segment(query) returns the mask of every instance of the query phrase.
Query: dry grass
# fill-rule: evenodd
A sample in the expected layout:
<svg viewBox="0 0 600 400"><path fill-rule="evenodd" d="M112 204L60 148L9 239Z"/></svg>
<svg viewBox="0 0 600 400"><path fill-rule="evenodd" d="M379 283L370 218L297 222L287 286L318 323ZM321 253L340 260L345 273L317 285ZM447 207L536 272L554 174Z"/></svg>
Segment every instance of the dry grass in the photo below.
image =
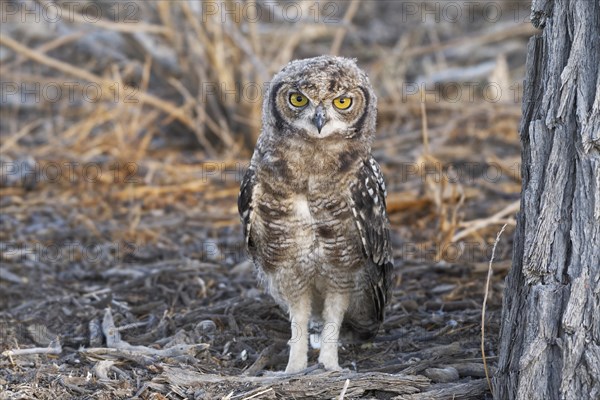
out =
<svg viewBox="0 0 600 400"><path fill-rule="evenodd" d="M132 2L134 23L124 23L125 9L115 15L112 2L98 3L104 17L94 22L83 2L59 22L21 23L19 14L8 14L0 35L3 93L0 123L1 201L0 237L2 306L0 310L2 337L0 387L8 393L35 396L116 398L170 396L205 398L284 398L299 387L260 376L236 384L235 377L249 371L254 375L283 368L288 327L283 313L258 291L243 249L235 201L240 180L259 132L262 100L253 90L264 89L273 73L290 59L332 53L356 58L368 73L379 98L379 130L373 149L387 177L396 266L395 299L379 340L363 348L352 344L341 351L347 367L360 372L350 377L311 375L315 383L336 382L331 398L386 397L385 390L359 391L366 372L414 378L413 395L396 392L399 399L456 394L455 398L481 398L486 390L483 379L487 374L478 345L482 295L488 300L487 361L493 371L495 340L503 282L512 246L510 233L495 243L495 233L504 224L511 233L520 192L518 124L521 104L512 97L524 72L525 42L534 31L529 25L506 16L492 23L484 19L423 22L420 14L403 21L396 2L354 1L347 3L322 3L318 12L311 1L295 3L304 16L292 24L282 16L283 4L257 22L210 13L196 2ZM114 314L113 328L121 330L125 343L161 351L177 345L210 343L210 349L190 348L172 358L110 348L100 325L109 306ZM182 387L169 372L176 366L226 380ZM489 101L479 89L491 83L505 89L499 101ZM492 245L497 261L488 296L485 280ZM39 83L39 99L21 92ZM461 377L444 386L448 371ZM26 3L42 9L52 4L40 1ZM264 4L249 0L245 7ZM496 2L504 8L513 2Z"/></svg>

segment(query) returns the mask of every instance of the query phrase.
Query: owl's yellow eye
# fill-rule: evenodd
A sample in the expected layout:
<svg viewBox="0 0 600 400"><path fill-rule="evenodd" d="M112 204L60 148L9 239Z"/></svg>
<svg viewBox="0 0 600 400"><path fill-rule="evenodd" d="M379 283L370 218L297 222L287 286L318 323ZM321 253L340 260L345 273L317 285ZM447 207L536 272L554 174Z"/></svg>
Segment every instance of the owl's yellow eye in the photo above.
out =
<svg viewBox="0 0 600 400"><path fill-rule="evenodd" d="M333 105L337 108L341 110L343 110L348 109L351 105L353 100L349 97L342 96L335 98L333 101Z"/></svg>
<svg viewBox="0 0 600 400"><path fill-rule="evenodd" d="M289 100L292 105L296 107L302 107L308 104L308 98L305 96L299 93L292 93L290 96Z"/></svg>

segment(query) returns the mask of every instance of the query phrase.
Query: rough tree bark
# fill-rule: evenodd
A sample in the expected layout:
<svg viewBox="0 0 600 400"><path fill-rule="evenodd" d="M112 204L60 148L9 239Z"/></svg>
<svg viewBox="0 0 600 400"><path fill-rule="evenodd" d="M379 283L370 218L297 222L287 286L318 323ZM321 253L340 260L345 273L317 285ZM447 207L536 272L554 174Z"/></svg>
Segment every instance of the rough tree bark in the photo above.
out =
<svg viewBox="0 0 600 400"><path fill-rule="evenodd" d="M600 82L599 78L600 50L600 0L533 0L532 23L544 31L529 41L527 71L523 103L523 118L520 128L522 147L522 200L514 242L513 265L506 282L499 350L499 366L493 381L493 391L495 399L581 399L600 399Z"/></svg>

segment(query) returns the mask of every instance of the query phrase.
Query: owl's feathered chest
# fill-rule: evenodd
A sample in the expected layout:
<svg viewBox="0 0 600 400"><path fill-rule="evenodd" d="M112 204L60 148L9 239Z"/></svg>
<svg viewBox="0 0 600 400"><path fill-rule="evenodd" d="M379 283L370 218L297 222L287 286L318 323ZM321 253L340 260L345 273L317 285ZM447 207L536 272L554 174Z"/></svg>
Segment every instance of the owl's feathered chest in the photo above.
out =
<svg viewBox="0 0 600 400"><path fill-rule="evenodd" d="M267 179L258 181L255 188L257 196L253 200L252 235L257 245L250 250L258 264L267 273L277 270L296 270L298 274L305 274L307 279L313 276L324 274L323 269L335 265L344 265L347 270L358 269L365 261L360 245L360 238L353 218L346 191L341 188L336 192L332 190L323 191L309 190L306 194L298 193L286 186L269 184Z"/></svg>
<svg viewBox="0 0 600 400"><path fill-rule="evenodd" d="M315 194L326 192L338 193L347 186L369 151L368 145L362 142L356 142L333 140L325 140L312 142L294 138L290 138L274 145L269 146L271 151L264 151L260 166L260 178L275 190L288 191L298 194L304 194L311 198Z"/></svg>
<svg viewBox="0 0 600 400"><path fill-rule="evenodd" d="M318 273L318 268L327 268L327 265L344 265L347 270L358 269L364 262L364 256L360 244L360 237L353 219L350 204L350 185L354 175L354 157L346 159L335 154L296 154L288 151L285 156L267 158L262 161L256 171L256 183L252 203L253 213L252 230L257 245L251 251L261 267L267 272L283 268L301 268L304 273Z"/></svg>

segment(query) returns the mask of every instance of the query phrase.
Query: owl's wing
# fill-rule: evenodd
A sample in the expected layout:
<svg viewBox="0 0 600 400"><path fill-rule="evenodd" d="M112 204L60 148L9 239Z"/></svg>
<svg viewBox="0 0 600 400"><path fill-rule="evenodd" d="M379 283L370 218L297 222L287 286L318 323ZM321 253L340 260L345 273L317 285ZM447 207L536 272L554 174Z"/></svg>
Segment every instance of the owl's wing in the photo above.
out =
<svg viewBox="0 0 600 400"><path fill-rule="evenodd" d="M252 201L253 193L256 182L256 174L251 165L247 170L243 178L240 188L240 192L238 198L238 210L242 221L243 233L245 238L246 246L251 246L250 234L252 207Z"/></svg>
<svg viewBox="0 0 600 400"><path fill-rule="evenodd" d="M390 239L389 222L386 210L386 202L385 198L387 194L383 177L378 163L370 156L357 172L357 178L351 188L351 208L362 242L364 254L369 261L367 266L369 274L374 304L379 321L383 321L383 312L388 299L391 276L393 265L393 257Z"/></svg>

